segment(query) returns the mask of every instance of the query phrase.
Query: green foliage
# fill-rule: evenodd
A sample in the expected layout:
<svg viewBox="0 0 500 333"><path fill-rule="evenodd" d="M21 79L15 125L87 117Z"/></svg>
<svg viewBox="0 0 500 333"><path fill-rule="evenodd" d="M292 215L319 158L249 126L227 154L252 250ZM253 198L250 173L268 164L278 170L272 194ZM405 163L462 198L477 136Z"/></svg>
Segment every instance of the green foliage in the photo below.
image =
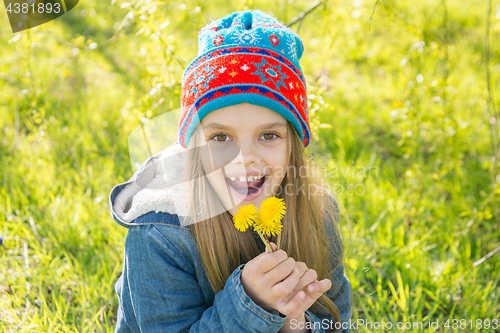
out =
<svg viewBox="0 0 500 333"><path fill-rule="evenodd" d="M500 245L500 183L498 116L500 108L500 2L492 3L489 30L489 54L485 53L488 1L378 1L373 14L375 1L325 1L291 28L303 38L305 49L301 64L307 80L314 140L309 149L322 162L333 189L345 207L343 226L346 249L346 270L353 287L353 318L375 322L440 321L441 325L448 319L500 319L500 254L495 255L476 267L473 263ZM0 251L0 330L76 332L114 331L118 303L113 286L121 273L125 232L109 215L108 195L114 185L129 179L134 169L129 156L128 136L141 122L179 108L182 71L197 54L197 33L204 25L233 11L258 8L287 23L311 4L305 1L138 1L126 2L81 1L74 10L56 20L14 35L6 23L0 32L0 230L5 242ZM0 10L3 23L8 17Z"/></svg>

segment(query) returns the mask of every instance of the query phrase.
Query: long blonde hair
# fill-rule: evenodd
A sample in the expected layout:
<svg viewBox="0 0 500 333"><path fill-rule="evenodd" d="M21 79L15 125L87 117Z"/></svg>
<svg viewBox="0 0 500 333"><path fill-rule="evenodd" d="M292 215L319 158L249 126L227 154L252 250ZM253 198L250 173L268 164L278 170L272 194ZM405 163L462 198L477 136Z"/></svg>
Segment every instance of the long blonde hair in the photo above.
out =
<svg viewBox="0 0 500 333"><path fill-rule="evenodd" d="M338 266L344 263L344 252L337 222L336 211L328 194L323 189L324 182L317 167L306 158L300 138L292 125L288 122L287 146L290 151L289 167L281 184L281 189L293 188L292 195L287 189L275 195L284 199L287 209L282 222L281 247L289 256L315 270L318 276L318 281L326 278L330 279L334 288L342 282L331 280L331 274ZM195 149L190 149L188 166L192 181L191 190L190 214L196 215L199 222L189 225L197 244L200 256L213 291L216 293L223 289L227 279L238 266L247 262L260 254L258 244L261 240L255 237L250 228L245 232L238 231L234 226L231 214L223 208L221 203L204 174L199 151ZM318 307L331 313L336 322L340 322L339 309L324 293L309 309L314 312ZM201 125L198 125L191 138L190 148L194 145L198 146L202 139ZM334 234L328 240L327 229ZM316 193L312 194L312 187L316 187ZM272 236L270 240L276 243L276 239ZM208 217L200 219L201 214ZM306 170L305 176L301 170Z"/></svg>

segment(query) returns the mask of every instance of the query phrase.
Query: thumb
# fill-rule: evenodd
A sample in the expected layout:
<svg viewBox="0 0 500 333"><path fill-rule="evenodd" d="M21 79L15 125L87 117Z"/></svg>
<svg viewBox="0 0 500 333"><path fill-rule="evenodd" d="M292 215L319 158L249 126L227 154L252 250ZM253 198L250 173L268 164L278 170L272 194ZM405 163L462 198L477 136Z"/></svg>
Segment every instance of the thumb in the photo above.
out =
<svg viewBox="0 0 500 333"><path fill-rule="evenodd" d="M273 251L276 251L277 247L277 246L274 242L270 242L270 245ZM266 245L265 253L269 253L269 250L267 246Z"/></svg>

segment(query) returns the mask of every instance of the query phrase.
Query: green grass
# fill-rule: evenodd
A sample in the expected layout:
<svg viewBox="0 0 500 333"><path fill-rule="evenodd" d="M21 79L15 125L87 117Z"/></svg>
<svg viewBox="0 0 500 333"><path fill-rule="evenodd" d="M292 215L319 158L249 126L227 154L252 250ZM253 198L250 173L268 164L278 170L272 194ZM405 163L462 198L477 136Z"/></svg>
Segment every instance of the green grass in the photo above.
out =
<svg viewBox="0 0 500 333"><path fill-rule="evenodd" d="M488 117L500 113L500 2L492 2L489 42L490 92L486 83L485 44L487 1L378 1L369 30L369 23L375 1L352 1L326 2L307 15L299 30L306 49L300 63L307 79L314 141L309 150L320 160L347 213L342 218L347 250L347 272L353 287L353 318L374 322L440 322L439 332L458 331L442 327L446 319L500 319L500 253L474 268L473 263L500 245L500 178L498 126L491 127ZM267 1L211 2L186 1L184 11L180 2L135 2L123 9L124 1L113 3L89 0L78 4L75 9L59 19L21 33L12 34L2 5L0 39L0 229L5 244L0 249L0 332L114 332L118 302L113 287L121 273L126 230L115 223L109 214L108 195L114 185L127 180L135 169L129 155L129 136L141 123L142 118L150 119L179 108L180 80L185 66L196 56L196 34L206 23L238 9L259 8L272 13L286 23L309 6L310 2ZM158 145L173 132L151 134ZM462 332L495 332L491 329L469 328ZM383 332L360 327L359 332ZM408 332L436 331L408 328ZM170 24L156 32L167 19Z"/></svg>

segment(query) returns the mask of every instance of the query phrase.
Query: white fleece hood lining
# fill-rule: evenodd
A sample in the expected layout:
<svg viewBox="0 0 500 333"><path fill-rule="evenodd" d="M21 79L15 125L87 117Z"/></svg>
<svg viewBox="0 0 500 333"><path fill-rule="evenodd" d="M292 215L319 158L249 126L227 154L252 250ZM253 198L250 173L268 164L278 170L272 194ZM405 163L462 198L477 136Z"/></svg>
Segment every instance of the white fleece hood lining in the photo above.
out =
<svg viewBox="0 0 500 333"><path fill-rule="evenodd" d="M126 222L131 222L141 216L152 211L159 212L163 212L183 216L187 216L188 198L187 192L188 186L187 178L185 174L186 168L185 160L175 153L186 150L177 143L158 153L158 158L149 160L139 177L134 181L124 186L115 198L113 205L113 210L118 217Z"/></svg>

